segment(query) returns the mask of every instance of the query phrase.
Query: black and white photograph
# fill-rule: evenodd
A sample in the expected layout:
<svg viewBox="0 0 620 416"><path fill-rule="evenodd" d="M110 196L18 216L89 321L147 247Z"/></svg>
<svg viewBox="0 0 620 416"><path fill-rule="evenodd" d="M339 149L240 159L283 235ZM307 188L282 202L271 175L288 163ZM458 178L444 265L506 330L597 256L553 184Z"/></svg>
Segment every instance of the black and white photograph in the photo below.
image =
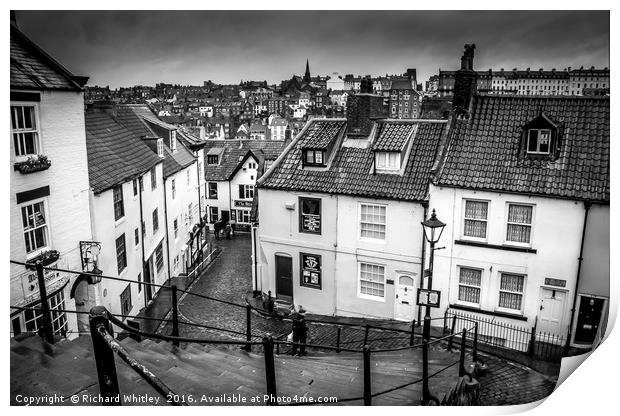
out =
<svg viewBox="0 0 620 416"><path fill-rule="evenodd" d="M347 10L286 10L290 4L251 5L273 10L208 10L210 4L188 4L191 10L82 10L78 2L63 10L35 10L14 1L10 15L10 132L5 201L10 230L6 236L10 341L9 406L270 406L269 412L289 406L474 406L489 415L527 409L550 400L576 377L575 368L590 366L606 346L617 312L617 287L610 281L613 216L610 212L611 11L608 3L596 10L354 10L383 4L346 3ZM583 378L561 401L570 414L571 401L614 401L591 386L614 383L609 378ZM608 348L603 360L616 361ZM160 3L134 5L157 9Z"/></svg>

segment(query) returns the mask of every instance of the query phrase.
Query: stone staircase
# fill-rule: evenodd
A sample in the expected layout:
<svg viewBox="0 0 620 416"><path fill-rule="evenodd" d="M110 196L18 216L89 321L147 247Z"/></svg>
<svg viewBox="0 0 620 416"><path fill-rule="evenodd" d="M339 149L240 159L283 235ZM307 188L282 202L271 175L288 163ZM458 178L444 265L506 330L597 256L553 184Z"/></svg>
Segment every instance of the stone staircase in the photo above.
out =
<svg viewBox="0 0 620 416"><path fill-rule="evenodd" d="M217 347L192 344L175 347L170 343L145 340L139 343L131 339L126 339L121 342L131 356L143 364L179 395L192 395L194 402L188 404L211 405L233 404L264 405L263 395L266 394L264 360L260 347L254 347L255 352L247 352L238 348ZM90 335L71 340L64 340L54 345L47 344L39 336L30 336L19 340L11 339L11 405L18 405L17 395L36 397L55 395L68 398L72 395L98 395L99 389ZM362 355L353 353L319 353L311 350L306 357L275 356L276 375L278 396L303 397L335 396L339 399L363 396L363 370ZM372 393L378 392L422 377L421 349L396 352L373 353L371 357ZM117 356L115 356L117 372L121 394L136 393L156 398L160 395ZM373 405L420 405L422 382L373 398ZM440 398L458 382L458 364L429 380L431 391ZM436 347L430 350L429 370L430 374L458 360L458 352L449 353ZM245 403L227 403L208 401L222 399L223 395L247 398ZM123 405L142 405L146 404L124 401ZM361 405L363 401L357 400L345 404ZM251 398L259 396L260 400L252 403ZM167 404L160 397L159 404ZM72 404L68 399L62 405ZM74 404L98 404L80 402Z"/></svg>

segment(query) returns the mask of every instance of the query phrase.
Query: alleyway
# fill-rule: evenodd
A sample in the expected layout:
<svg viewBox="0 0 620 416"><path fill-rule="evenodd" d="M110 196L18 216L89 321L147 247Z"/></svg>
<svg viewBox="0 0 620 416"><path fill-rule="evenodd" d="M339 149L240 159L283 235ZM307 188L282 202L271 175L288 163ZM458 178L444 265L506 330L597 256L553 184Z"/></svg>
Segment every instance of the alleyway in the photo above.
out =
<svg viewBox="0 0 620 416"><path fill-rule="evenodd" d="M245 294L251 291L251 248L249 235L241 234L230 240L221 239L217 241L223 251L198 280L187 289L193 292L245 305ZM541 399L551 394L555 386L554 375L543 375L526 367L493 357L485 356L485 360L489 365L489 374L481 380L482 388L481 395L482 403L486 405L501 405L525 403ZM184 321L211 326L244 333L246 329L246 312L244 308L208 300L190 295L183 295L179 301L179 318ZM252 313L252 335L258 338L267 333L277 336L286 336L290 331L290 322L266 318ZM407 345L409 338L408 334L377 331L369 331L369 343L376 348L384 348ZM309 343L328 345L335 345L336 330L334 326L312 324L310 328ZM242 335L229 334L198 327L180 325L181 335L195 338L206 337L238 338L245 339ZM341 347L354 348L362 348L364 337L364 330L346 327L341 333ZM160 330L168 335L171 329L169 325ZM395 327L407 328L396 323Z"/></svg>

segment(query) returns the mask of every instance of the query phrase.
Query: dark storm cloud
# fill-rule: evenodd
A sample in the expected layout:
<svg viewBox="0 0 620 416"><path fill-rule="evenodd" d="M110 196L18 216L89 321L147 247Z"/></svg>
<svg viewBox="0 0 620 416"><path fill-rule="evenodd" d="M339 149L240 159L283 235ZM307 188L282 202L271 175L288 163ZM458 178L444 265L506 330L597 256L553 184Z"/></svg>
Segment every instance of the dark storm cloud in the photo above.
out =
<svg viewBox="0 0 620 416"><path fill-rule="evenodd" d="M89 84L110 85L154 84L159 81L198 84L207 79L225 83L235 83L243 79L278 81L303 72L307 57L313 74L349 73L378 75L388 73L402 73L409 67L418 69L418 80L425 80L439 69L457 69L464 43L477 43L475 67L479 69L520 68L544 69L586 66L609 66L609 13L604 11L493 11L485 12L463 11L204 11L155 12L140 11L17 11L18 24L27 35L75 73L92 77Z"/></svg>

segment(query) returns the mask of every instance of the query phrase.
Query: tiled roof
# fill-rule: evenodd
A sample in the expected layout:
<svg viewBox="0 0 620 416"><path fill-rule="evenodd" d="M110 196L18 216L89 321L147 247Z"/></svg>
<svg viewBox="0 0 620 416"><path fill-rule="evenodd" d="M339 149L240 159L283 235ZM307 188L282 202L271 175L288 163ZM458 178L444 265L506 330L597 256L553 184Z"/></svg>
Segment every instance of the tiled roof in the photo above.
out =
<svg viewBox="0 0 620 416"><path fill-rule="evenodd" d="M334 149L336 153L328 169L306 169L302 167L301 151L306 145L308 134L314 127L309 125L307 130L299 136L286 153L273 165L260 182L260 187L283 190L364 196L379 198L418 201L426 201L431 169L435 160L437 149L447 127L447 122L420 121L413 120L396 122L400 124L418 125L413 136L408 158L402 175L394 174L373 173L374 156L372 148L342 147ZM308 123L323 125L331 125L331 134L337 135L343 127L343 122L326 119L316 119ZM393 121L383 121L383 128L389 128ZM403 130L403 134L408 134L409 130Z"/></svg>
<svg viewBox="0 0 620 416"><path fill-rule="evenodd" d="M76 81L74 76L35 44L22 33L13 25L11 25L10 40L10 87L15 88L45 90L82 90L81 85ZM83 78L84 83L87 80Z"/></svg>
<svg viewBox="0 0 620 416"><path fill-rule="evenodd" d="M381 123L377 139L373 142L373 150L394 151L400 151L404 148L408 141L409 136L413 131L417 124L393 122L389 123Z"/></svg>
<svg viewBox="0 0 620 416"><path fill-rule="evenodd" d="M410 81L406 79L394 79L396 80L392 80L390 89L399 90L410 90L415 88L412 85L411 81Z"/></svg>
<svg viewBox="0 0 620 416"><path fill-rule="evenodd" d="M487 190L533 194L582 200L603 201L608 202L610 198L610 98L554 96L491 96L479 95L474 98L470 119L456 121L455 127L444 163L438 175L437 184L442 185ZM522 128L542 112L560 125L560 146L557 160L530 159L524 156L521 147Z"/></svg>
<svg viewBox="0 0 620 416"><path fill-rule="evenodd" d="M117 122L110 114L98 109L89 109L85 115L87 155L90 185L95 195L136 177L161 162L160 158L150 150L142 140L128 129Z"/></svg>
<svg viewBox="0 0 620 416"><path fill-rule="evenodd" d="M130 130L138 137L159 137L149 126L147 122L150 122L170 130L177 130L176 127L161 121L151 111L146 105L132 104L116 105L116 117L118 122ZM177 140L177 145L176 152L172 152L169 146L168 138L164 138L163 177L167 178L194 163L196 158L181 140ZM157 155L156 140L145 140L145 142L151 150Z"/></svg>
<svg viewBox="0 0 620 416"><path fill-rule="evenodd" d="M205 165L205 179L208 181L228 181L240 163L250 150L259 160L260 164L266 159L275 160L281 153L288 142L287 141L263 140L208 140L205 149L205 154L219 154L219 165Z"/></svg>
<svg viewBox="0 0 620 416"><path fill-rule="evenodd" d="M338 136L338 132L340 132L346 123L345 121L337 121L339 122L321 123L312 123L309 127L304 138L303 147L310 149L323 149L328 147Z"/></svg>

